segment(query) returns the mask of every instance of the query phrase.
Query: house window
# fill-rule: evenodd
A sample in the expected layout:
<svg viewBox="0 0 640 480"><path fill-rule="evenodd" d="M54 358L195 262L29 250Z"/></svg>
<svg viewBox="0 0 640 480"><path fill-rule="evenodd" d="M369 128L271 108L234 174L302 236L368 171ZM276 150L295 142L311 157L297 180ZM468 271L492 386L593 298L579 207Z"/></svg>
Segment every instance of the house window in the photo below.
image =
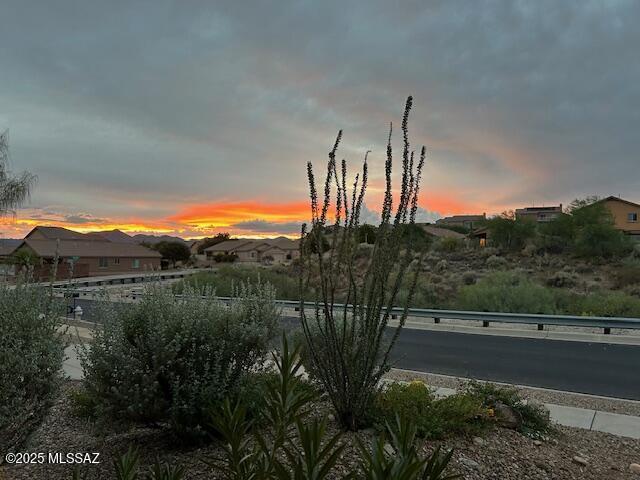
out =
<svg viewBox="0 0 640 480"><path fill-rule="evenodd" d="M631 212L633 213L628 213L628 222L637 222L638 220L638 213L636 212Z"/></svg>
<svg viewBox="0 0 640 480"><path fill-rule="evenodd" d="M106 257L100 257L99 260L99 268L107 268L108 266L108 258Z"/></svg>
<svg viewBox="0 0 640 480"><path fill-rule="evenodd" d="M133 259L132 262L132 267L133 269L137 269L140 268L140 260L138 259Z"/></svg>
<svg viewBox="0 0 640 480"><path fill-rule="evenodd" d="M114 258L114 265L119 265L120 263L120 258Z"/></svg>

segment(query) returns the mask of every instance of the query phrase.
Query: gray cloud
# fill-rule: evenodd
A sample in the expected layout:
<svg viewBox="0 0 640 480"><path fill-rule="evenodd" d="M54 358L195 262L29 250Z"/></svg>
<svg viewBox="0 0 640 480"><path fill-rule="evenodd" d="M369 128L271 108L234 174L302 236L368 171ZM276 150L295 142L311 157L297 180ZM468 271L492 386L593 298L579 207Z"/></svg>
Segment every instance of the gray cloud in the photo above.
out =
<svg viewBox="0 0 640 480"><path fill-rule="evenodd" d="M79 206L102 219L129 216L156 218L172 215L183 204L249 197L291 202L305 197L305 161L322 161L338 128L346 129L342 154L356 161L371 147L372 181L381 178L387 122L398 119L405 95L414 94L413 139L430 147L424 192L443 192L479 209L568 200L586 194L620 194L637 201L640 182L634 172L640 147L640 65L638 59L640 3L631 1L412 1L399 4L381 1L345 2L81 2L68 0L51 5L34 2L15 2L3 8L0 32L0 129L11 127L13 164L38 174L40 182L34 196L34 204L62 204L71 212ZM436 205L426 204L426 208L448 214Z"/></svg>

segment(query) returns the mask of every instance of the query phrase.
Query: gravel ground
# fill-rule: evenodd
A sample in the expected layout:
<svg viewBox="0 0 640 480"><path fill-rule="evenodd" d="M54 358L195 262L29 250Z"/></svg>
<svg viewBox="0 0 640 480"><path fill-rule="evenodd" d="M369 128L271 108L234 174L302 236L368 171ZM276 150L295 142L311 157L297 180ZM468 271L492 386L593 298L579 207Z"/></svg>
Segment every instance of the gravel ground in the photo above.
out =
<svg viewBox="0 0 640 480"><path fill-rule="evenodd" d="M629 463L640 462L640 440L630 440L601 433L561 427L555 437L543 442L537 442L514 431L499 429L490 430L483 438L451 438L442 443L447 447L456 447L451 466L469 480L487 479L502 480L566 480L573 479L600 480L619 479L640 480L640 474L629 473ZM215 444L202 448L177 448L170 436L161 429L134 428L125 433L109 432L99 436L92 424L73 415L68 393L78 385L68 381L62 394L47 416L44 422L31 437L24 451L33 452L100 452L101 464L84 466L88 479L112 479L111 466L113 456L126 450L129 445L138 445L144 465L150 465L157 458L186 466L188 470L187 479L219 479L203 461L218 453ZM31 464L0 467L0 478L11 480L47 480L70 479L72 468L67 465ZM336 479L356 464L354 434L349 433L342 437L347 446L340 465L332 478ZM439 442L425 442L422 448L425 453L433 450ZM337 425L331 423L329 434L337 432ZM372 435L366 431L358 434L366 440ZM581 457L582 464L574 460L576 456Z"/></svg>
<svg viewBox="0 0 640 480"><path fill-rule="evenodd" d="M636 416L640 416L640 402L607 398L564 392L523 387L518 388L524 398L534 399L540 402L602 411ZM428 386L459 389L469 379L396 369L393 369L386 377L393 380L409 381L414 380L423 380Z"/></svg>

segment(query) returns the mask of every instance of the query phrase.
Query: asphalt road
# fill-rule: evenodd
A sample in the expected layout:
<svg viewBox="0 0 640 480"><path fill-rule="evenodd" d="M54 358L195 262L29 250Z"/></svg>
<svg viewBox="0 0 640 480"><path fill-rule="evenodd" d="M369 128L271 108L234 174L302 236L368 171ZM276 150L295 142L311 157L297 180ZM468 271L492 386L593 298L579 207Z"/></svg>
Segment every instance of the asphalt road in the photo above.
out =
<svg viewBox="0 0 640 480"><path fill-rule="evenodd" d="M605 396L640 400L640 346L526 338L412 329L404 328L393 352L394 367L410 370L509 383ZM78 299L77 303L85 310L84 319L91 321L95 308L91 301ZM298 318L286 317L282 321L288 329L298 325Z"/></svg>
<svg viewBox="0 0 640 480"><path fill-rule="evenodd" d="M640 346L511 337L424 330L404 329L395 348L394 360L398 368L464 377L614 397L640 400Z"/></svg>

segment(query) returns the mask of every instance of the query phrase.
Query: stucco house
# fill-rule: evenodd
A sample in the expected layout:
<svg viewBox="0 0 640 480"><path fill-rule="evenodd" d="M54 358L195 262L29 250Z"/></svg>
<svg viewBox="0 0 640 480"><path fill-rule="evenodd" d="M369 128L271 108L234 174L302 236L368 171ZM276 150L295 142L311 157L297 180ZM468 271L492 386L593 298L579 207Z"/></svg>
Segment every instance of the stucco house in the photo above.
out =
<svg viewBox="0 0 640 480"><path fill-rule="evenodd" d="M541 206L537 207L535 206L516 209L515 212L516 218L525 219L529 219L538 223L546 223L552 221L563 213L563 208L562 204L555 206Z"/></svg>
<svg viewBox="0 0 640 480"><path fill-rule="evenodd" d="M629 235L640 238L640 204L635 203L615 196L610 196L599 201L603 203L611 213L614 223L615 228Z"/></svg>
<svg viewBox="0 0 640 480"><path fill-rule="evenodd" d="M38 226L28 233L13 252L24 250L38 258L40 262L36 267L34 273L35 277L49 277L54 259L58 256L57 278L97 276L140 271L147 269L160 269L161 254L134 242L112 241L97 233L85 234L59 227L48 227Z"/></svg>
<svg viewBox="0 0 640 480"><path fill-rule="evenodd" d="M272 239L231 239L205 249L206 256L210 261L214 261L215 257L219 255L236 255L236 262L251 263L279 263L286 264L299 257L299 245L298 241L291 240L285 237L280 237Z"/></svg>

